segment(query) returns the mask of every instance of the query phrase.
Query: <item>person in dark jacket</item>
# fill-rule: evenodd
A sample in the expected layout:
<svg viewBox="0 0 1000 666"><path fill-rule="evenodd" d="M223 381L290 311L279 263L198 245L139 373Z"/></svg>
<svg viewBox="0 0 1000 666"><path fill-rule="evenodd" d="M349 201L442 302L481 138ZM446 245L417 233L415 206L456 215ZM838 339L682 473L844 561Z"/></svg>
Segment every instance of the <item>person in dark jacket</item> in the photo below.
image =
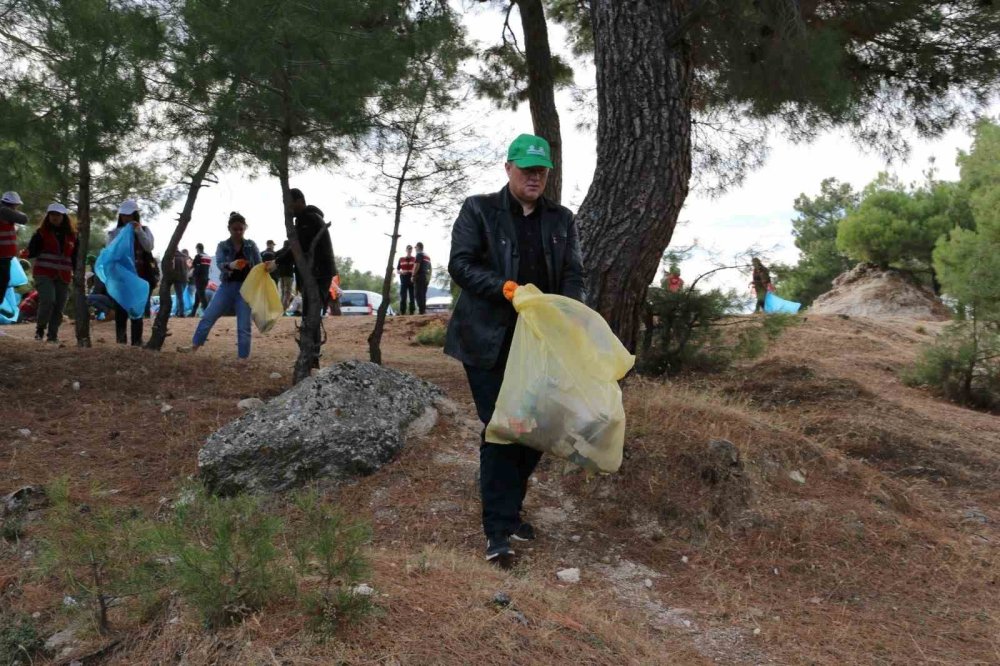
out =
<svg viewBox="0 0 1000 666"><path fill-rule="evenodd" d="M150 295L155 285L156 279L155 260L152 255L154 240L152 232L140 222L140 213L137 203L133 200L127 200L119 206L117 227L109 232L108 237L109 244L124 228L135 234L134 253L136 273L150 284ZM125 344L129 341L126 336L126 323L129 319L127 311L116 302L115 307L115 318L116 340L118 344ZM141 346L143 334L143 318L131 319L131 346ZM148 313L150 300L148 295L145 309Z"/></svg>
<svg viewBox="0 0 1000 666"><path fill-rule="evenodd" d="M17 192L10 191L4 193L0 199L0 300L1 302L9 285L11 262L17 254L17 233L15 225L25 225L29 222L27 216L17 209L22 205L22 201Z"/></svg>
<svg viewBox="0 0 1000 666"><path fill-rule="evenodd" d="M424 247L421 241L416 244L416 252L413 276L413 282L418 313L422 315L426 313L426 297L431 275L431 259L424 251Z"/></svg>
<svg viewBox="0 0 1000 666"><path fill-rule="evenodd" d="M509 184L497 193L467 198L453 227L448 271L462 290L448 326L445 353L463 362L479 418L485 426L490 421L502 383L517 315L510 302L518 285L533 284L543 292L584 300L584 272L574 216L569 210L542 196L552 164L549 144L539 136L521 135L510 145L506 166ZM480 485L483 527L487 540L486 558L507 567L514 554L510 541L534 539L534 530L521 516L528 480L542 454L535 450L518 444L497 444L486 441L483 430L480 451Z"/></svg>
<svg viewBox="0 0 1000 666"><path fill-rule="evenodd" d="M283 309L287 311L294 297L294 263L287 263L284 265L278 264L278 268L272 275L277 276ZM290 252L290 241L285 240L281 252Z"/></svg>
<svg viewBox="0 0 1000 666"><path fill-rule="evenodd" d="M73 276L78 250L76 225L65 206L59 203L53 203L48 207L45 218L28 243L28 257L34 259L32 273L39 296L35 339L40 341L47 336L47 342L58 343L58 333Z"/></svg>
<svg viewBox="0 0 1000 666"><path fill-rule="evenodd" d="M755 312L764 312L766 296L771 286L771 279L768 270L757 257L752 259L753 270L752 275L752 285L754 289L756 297L756 305Z"/></svg>
<svg viewBox="0 0 1000 666"><path fill-rule="evenodd" d="M196 253L193 259L192 274L192 278L195 288L195 297L190 317L195 316L200 306L207 310L208 302L206 291L209 281L212 257L204 252L204 245L201 243L196 243Z"/></svg>
<svg viewBox="0 0 1000 666"><path fill-rule="evenodd" d="M330 234L323 217L323 212L315 206L307 205L302 191L294 188L290 190L290 209L295 218L294 223L299 242L304 252L308 252L318 234L323 234L316 243L312 261L312 274L316 281L320 297L319 307L321 312L325 311L330 298L330 287L333 277L337 273ZM294 265L294 258L290 245L276 253L276 262L279 267ZM309 306L308 295L301 277L300 267L295 266L295 278L303 297L303 313L307 312Z"/></svg>
<svg viewBox="0 0 1000 666"><path fill-rule="evenodd" d="M188 258L181 249L176 249L173 258L169 263L170 269L175 301L172 305L172 316L182 318L185 316L184 297L187 286ZM167 257L164 257L164 265L167 265Z"/></svg>

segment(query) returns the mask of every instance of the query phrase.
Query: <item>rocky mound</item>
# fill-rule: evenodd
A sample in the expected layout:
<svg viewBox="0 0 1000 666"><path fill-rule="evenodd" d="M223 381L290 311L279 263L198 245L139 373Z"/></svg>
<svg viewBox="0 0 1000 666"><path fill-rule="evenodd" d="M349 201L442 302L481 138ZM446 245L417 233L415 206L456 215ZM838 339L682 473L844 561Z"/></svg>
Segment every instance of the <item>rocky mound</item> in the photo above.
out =
<svg viewBox="0 0 1000 666"><path fill-rule="evenodd" d="M428 431L436 423L437 413L433 406L443 397L438 388L411 375L369 363L349 361L325 369L277 397L228 424L210 436L198 456L199 474L208 488L221 494L286 490L317 478L338 480L372 473L392 458L403 446L408 436Z"/></svg>
<svg viewBox="0 0 1000 666"><path fill-rule="evenodd" d="M883 270L872 264L863 263L835 278L831 290L817 298L811 307L811 312L818 314L838 314L873 317L895 316L923 320L944 320L950 318L951 312L929 289L918 284L909 276L902 272L893 269Z"/></svg>

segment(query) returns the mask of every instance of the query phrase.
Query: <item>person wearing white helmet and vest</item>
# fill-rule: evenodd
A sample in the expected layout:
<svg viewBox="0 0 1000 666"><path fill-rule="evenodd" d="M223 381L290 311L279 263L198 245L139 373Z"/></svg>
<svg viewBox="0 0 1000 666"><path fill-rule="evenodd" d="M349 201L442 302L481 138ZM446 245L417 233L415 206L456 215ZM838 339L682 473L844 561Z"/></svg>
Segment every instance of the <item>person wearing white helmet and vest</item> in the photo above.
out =
<svg viewBox="0 0 1000 666"><path fill-rule="evenodd" d="M150 283L152 292L154 280L154 260L152 256L154 241L153 235L148 227L141 225L138 205L134 200L128 199L119 206L117 227L109 232L108 237L109 244L126 227L135 234L135 265L137 274ZM115 323L117 344L126 344L126 323L129 319L128 314L122 306L115 302ZM143 332L143 318L131 320L131 345L141 347ZM149 297L147 297L146 310L149 306Z"/></svg>
<svg viewBox="0 0 1000 666"><path fill-rule="evenodd" d="M53 343L58 342L58 333L72 278L78 247L77 231L75 223L65 206L59 203L52 203L38 229L29 241L28 257L34 259L32 272L39 300L35 340L42 340L48 328L47 341Z"/></svg>
<svg viewBox="0 0 1000 666"><path fill-rule="evenodd" d="M0 300L2 300L8 287L10 276L11 261L17 255L16 224L25 225L28 221L27 215L16 209L23 203L17 192L7 191L0 198Z"/></svg>

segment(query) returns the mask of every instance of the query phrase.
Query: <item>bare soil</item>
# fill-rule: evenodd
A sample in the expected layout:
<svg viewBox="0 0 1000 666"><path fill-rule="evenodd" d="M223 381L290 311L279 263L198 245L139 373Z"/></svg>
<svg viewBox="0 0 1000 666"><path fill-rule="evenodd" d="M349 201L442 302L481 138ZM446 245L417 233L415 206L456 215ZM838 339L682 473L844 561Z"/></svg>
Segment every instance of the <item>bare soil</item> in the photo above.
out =
<svg viewBox="0 0 1000 666"><path fill-rule="evenodd" d="M717 375L696 375L669 382L632 378L624 386L629 426L624 467L617 475L589 478L558 460L544 459L533 481L526 509L542 536L523 552L514 572L501 572L484 564L476 487L478 428L462 368L436 349L416 345L414 336L433 316L390 319L383 345L384 362L440 385L458 408L379 473L342 487L336 498L349 512L372 522L373 584L380 612L323 643L315 639L294 607L269 608L232 630L209 632L175 599L153 619L115 618L120 644L87 664L580 664L977 664L1000 663L1000 595L997 591L1000 535L1000 417L966 410L902 385L897 376L941 325L907 319L872 319L809 315L780 338L763 357ZM294 322L287 319L266 336L255 336L251 360L237 361L234 322L223 319L205 348L192 356L172 351L189 340L195 320L173 321L167 350L159 354L114 345L112 324L97 322L90 351L35 343L30 325L0 328L0 493L64 477L106 490L107 501L152 511L196 470L195 453L208 434L238 415L240 398L271 398L288 387L295 353ZM40 614L39 622L52 634L67 624L60 610L63 591L36 571L31 525L23 539L0 544L0 607ZM367 356L368 318L327 318L323 364ZM560 584L554 572L568 566L581 568L580 584ZM511 595L513 608L499 609L489 601L501 589ZM90 636L79 653L90 654L109 641Z"/></svg>

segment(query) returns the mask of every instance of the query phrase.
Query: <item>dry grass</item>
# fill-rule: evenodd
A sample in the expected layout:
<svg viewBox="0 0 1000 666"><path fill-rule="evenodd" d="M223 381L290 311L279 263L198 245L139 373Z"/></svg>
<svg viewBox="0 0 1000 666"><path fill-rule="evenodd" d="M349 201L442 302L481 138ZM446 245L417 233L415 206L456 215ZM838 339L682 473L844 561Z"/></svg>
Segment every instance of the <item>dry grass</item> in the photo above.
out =
<svg viewBox="0 0 1000 666"><path fill-rule="evenodd" d="M620 474L590 479L547 458L540 467L526 507L544 536L524 552L519 569L508 575L484 566L475 487L477 425L460 365L413 340L432 317L394 318L388 323L385 361L441 385L459 408L380 473L336 489L336 499L349 514L371 521L378 614L329 641L319 641L292 604L267 609L239 627L213 634L202 629L191 611L174 602L148 623L118 617L123 641L105 663L274 664L382 663L415 664L485 663L552 664L748 663L1000 663L998 582L1000 419L958 408L898 383L897 374L927 337L911 323L808 316L761 359L723 374L664 383L632 379L625 388L629 428L625 463ZM258 338L249 364L236 362L233 325L223 320L209 346L197 355L153 354L99 343L92 351L35 346L26 327L7 328L0 342L0 362L8 370L0 380L0 492L68 473L116 491L107 500L154 509L195 466L195 452L208 433L234 417L240 397L275 395L286 387L295 350L290 320L264 339ZM0 580L10 580L0 604L41 614L46 627L61 629L60 590L30 575L31 524L25 543L0 545ZM365 357L369 321L329 320L325 362ZM707 454L710 440L732 441L741 464ZM584 580L574 587L557 584L553 572L565 566L581 566ZM489 604L500 589L508 593L522 616ZM191 321L175 323L175 341L190 335ZM113 339L109 325L98 325L96 338ZM788 476L792 470L804 474L804 485ZM31 439L15 434L27 426Z"/></svg>

